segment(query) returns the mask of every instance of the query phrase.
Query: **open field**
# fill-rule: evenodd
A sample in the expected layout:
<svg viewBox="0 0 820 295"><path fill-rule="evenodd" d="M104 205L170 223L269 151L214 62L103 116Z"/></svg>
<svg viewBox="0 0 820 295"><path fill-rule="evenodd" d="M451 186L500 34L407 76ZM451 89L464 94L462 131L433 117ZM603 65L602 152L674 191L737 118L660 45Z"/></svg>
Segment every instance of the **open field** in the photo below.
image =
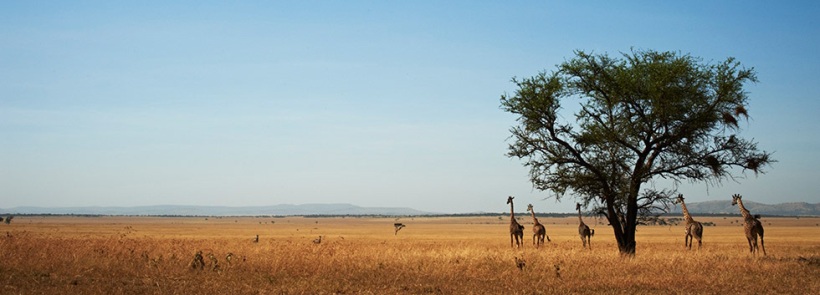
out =
<svg viewBox="0 0 820 295"><path fill-rule="evenodd" d="M525 225L525 248L510 249L507 217L413 218L290 218L228 217L224 218L94 217L16 217L10 225L0 224L0 291L10 294L411 294L547 294L592 293L657 294L679 293L774 294L780 293L807 294L820 289L820 218L763 218L767 256L754 257L749 253L739 216L733 217L694 218L702 222L714 222L716 226L705 227L703 250L684 250L683 225L639 227L637 255L632 259L618 256L611 229L587 216L584 221L596 230L591 249L583 249L577 234L577 218L540 218L552 240L538 250L531 245L531 218L522 216L519 222ZM189 266L197 251L202 251L205 264L202 270ZM517 268L513 257L523 257L527 262L522 271ZM394 236L393 222L402 222L408 226ZM215 270L208 254L213 254L218 266ZM322 235L320 245L312 241Z"/></svg>

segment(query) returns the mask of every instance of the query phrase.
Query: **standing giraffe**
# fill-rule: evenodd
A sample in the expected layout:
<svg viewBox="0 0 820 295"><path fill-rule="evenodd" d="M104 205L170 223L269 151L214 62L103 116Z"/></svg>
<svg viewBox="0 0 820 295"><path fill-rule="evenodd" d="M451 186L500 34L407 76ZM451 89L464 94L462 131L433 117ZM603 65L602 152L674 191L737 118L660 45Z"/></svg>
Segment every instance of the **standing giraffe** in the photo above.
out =
<svg viewBox="0 0 820 295"><path fill-rule="evenodd" d="M576 210L578 210L579 218L579 228L578 226L579 235L582 241L584 248L586 248L588 243L591 250L591 238L594 234L594 230L591 230L583 221L581 215L581 204L576 202Z"/></svg>
<svg viewBox="0 0 820 295"><path fill-rule="evenodd" d="M539 222L535 215L534 210L532 204L528 204L527 211L531 212L534 224L533 227L533 244L537 247L544 244L545 236L548 242L550 241L549 237L546 233L545 226Z"/></svg>
<svg viewBox="0 0 820 295"><path fill-rule="evenodd" d="M511 248L513 245L513 237L515 240L515 245L520 248L523 244L523 231L524 227L517 222L514 215L513 202L514 197L509 196L507 202L511 206L510 225L510 230Z"/></svg>
<svg viewBox="0 0 820 295"><path fill-rule="evenodd" d="M685 221L685 247L691 249L694 239L698 239L698 249L701 249L702 243L702 239L703 227L701 223L694 220L691 216L685 204L683 195L679 194L677 198L675 203L679 203L681 206Z"/></svg>
<svg viewBox="0 0 820 295"><path fill-rule="evenodd" d="M751 215L749 211L744 206L741 200L742 196L738 194L735 194L731 197L733 198L732 205L738 205L740 212L745 219L744 229L751 253L756 254L756 251L758 251L757 236L760 235L760 244L765 256L766 254L764 242L763 240L764 232L762 224L758 219L760 215Z"/></svg>

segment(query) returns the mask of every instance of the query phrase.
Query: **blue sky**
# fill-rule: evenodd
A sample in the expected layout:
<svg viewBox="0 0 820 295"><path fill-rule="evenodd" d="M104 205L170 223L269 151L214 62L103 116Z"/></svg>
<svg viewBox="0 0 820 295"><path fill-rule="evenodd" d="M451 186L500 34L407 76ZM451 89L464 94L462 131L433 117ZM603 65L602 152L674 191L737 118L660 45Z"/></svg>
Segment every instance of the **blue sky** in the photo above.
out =
<svg viewBox="0 0 820 295"><path fill-rule="evenodd" d="M615 55L633 48L688 53L709 62L735 56L745 67L755 67L760 83L748 85L751 118L741 135L754 139L779 161L764 174L714 186L684 183L680 188L690 202L725 199L738 192L747 200L763 202L818 202L818 185L812 172L820 165L818 132L820 49L820 6L817 2L697 1L647 1L579 3L575 1L462 2L414 1L170 1L123 3L116 1L66 2L2 1L0 11L0 209L21 206L130 206L165 204L241 206L314 203L351 203L362 206L410 207L435 212L507 212L506 196L515 195L521 212L529 202L539 211L572 212L574 200L570 195L557 204L548 193L533 190L521 161L504 156L515 117L499 110L499 95L515 91L511 77L529 77L555 68L577 49Z"/></svg>

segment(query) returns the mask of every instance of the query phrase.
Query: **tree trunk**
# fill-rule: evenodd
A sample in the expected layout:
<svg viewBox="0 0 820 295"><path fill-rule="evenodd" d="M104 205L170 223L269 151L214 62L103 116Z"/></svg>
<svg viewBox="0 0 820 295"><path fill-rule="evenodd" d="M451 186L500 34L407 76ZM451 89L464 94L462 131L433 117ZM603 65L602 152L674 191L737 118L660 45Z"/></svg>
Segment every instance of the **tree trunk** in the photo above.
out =
<svg viewBox="0 0 820 295"><path fill-rule="evenodd" d="M619 221L615 218L608 218L613 229L617 244L618 244L620 254L623 256L634 256L636 251L635 232L635 228L633 225L631 228L628 226L622 229Z"/></svg>
<svg viewBox="0 0 820 295"><path fill-rule="evenodd" d="M637 224L638 208L637 202L639 187L640 189L640 183L633 182L633 189L631 190L627 200L626 224L624 228L624 244L619 245L620 253L625 256L634 256L636 251L636 246L635 237Z"/></svg>
<svg viewBox="0 0 820 295"><path fill-rule="evenodd" d="M630 230L629 223L623 225L614 208L614 202L607 202L607 218L613 230L621 255L628 256L634 256L635 252L635 228L633 225Z"/></svg>
<svg viewBox="0 0 820 295"><path fill-rule="evenodd" d="M607 218L613 230L619 249L620 254L623 256L634 256L636 252L636 244L635 239L637 220L637 195L634 197L629 197L627 208L626 224L621 223L621 220L618 216L614 208L614 200L610 202L610 198L606 199L607 213Z"/></svg>
<svg viewBox="0 0 820 295"><path fill-rule="evenodd" d="M626 229L624 233L624 237L619 244L619 251L622 256L634 256L636 252L635 231L634 227L630 230Z"/></svg>

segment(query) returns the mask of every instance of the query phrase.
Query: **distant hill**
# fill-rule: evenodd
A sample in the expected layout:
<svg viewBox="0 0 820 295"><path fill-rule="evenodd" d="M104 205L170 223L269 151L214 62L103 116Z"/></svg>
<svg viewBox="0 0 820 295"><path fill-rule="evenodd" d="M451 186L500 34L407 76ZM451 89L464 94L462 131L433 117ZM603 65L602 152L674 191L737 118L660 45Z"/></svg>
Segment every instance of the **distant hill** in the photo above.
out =
<svg viewBox="0 0 820 295"><path fill-rule="evenodd" d="M813 204L804 202L772 204L767 204L744 200L742 204L753 214L770 215L801 216L820 216L820 203ZM737 206L731 206L731 200L721 200L719 201L711 201L687 203L687 208L691 213L712 214L739 214L739 210ZM681 213L681 206L675 206L671 211L675 213Z"/></svg>
<svg viewBox="0 0 820 295"><path fill-rule="evenodd" d="M148 206L124 207L19 207L4 209L0 209L1 214L49 214L66 215L70 214L79 215L137 215L160 216L264 216L268 215L283 216L306 215L387 215L394 216L417 215L431 215L436 214L408 208L394 207L362 207L349 204L305 204L299 205L284 204L272 206L251 206L243 207L209 206L164 205Z"/></svg>
<svg viewBox="0 0 820 295"><path fill-rule="evenodd" d="M439 215L442 213L428 212L402 207L364 207L343 203L336 204L303 204L299 205L285 204L270 206L253 206L239 207L217 206L162 205L150 206L122 207L18 207L4 209L0 208L0 215L15 214L95 215L155 216L293 216L316 215L375 215L398 216ZM801 216L820 216L820 203L816 204L802 202L798 203L764 204L751 201L744 201L744 205L754 214L768 215ZM738 208L731 205L731 200L686 203L689 211L694 214L739 214ZM468 215L485 215L508 214L508 212L500 213L464 213ZM681 214L680 206L671 207L671 214ZM553 213L557 216L563 216L568 213ZM516 212L524 217L527 212Z"/></svg>

